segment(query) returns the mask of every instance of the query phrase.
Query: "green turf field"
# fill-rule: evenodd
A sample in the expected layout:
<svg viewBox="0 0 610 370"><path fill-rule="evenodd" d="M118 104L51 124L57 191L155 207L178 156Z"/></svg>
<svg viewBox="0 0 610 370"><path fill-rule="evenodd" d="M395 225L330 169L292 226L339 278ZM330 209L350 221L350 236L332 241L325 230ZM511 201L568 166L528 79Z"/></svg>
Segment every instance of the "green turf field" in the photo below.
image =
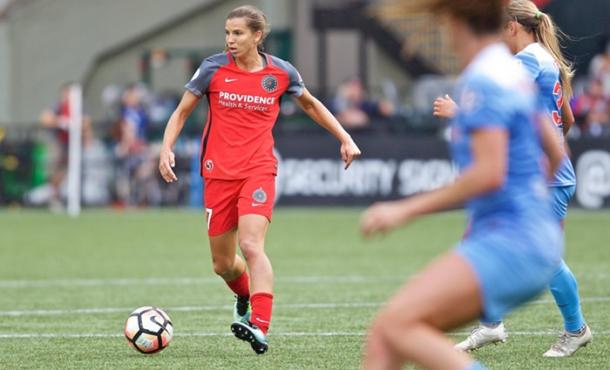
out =
<svg viewBox="0 0 610 370"><path fill-rule="evenodd" d="M429 217L387 237L363 243L356 231L359 210L299 209L278 209L268 237L267 249L274 266L277 284L269 353L257 357L247 344L232 337L229 332L233 297L212 271L201 212L176 210L120 212L108 211L87 211L78 220L38 211L1 210L0 215L0 369L358 369L364 331L379 306L406 279L432 257L452 245L461 235L463 216L458 212ZM491 369L610 369L610 213L571 211L567 225L567 261L579 280L584 312L595 335L593 344L567 359L546 359L542 356L561 329L560 316L548 294L506 319L509 343L480 350L474 355ZM132 309L146 305L163 307L173 319L176 337L168 349L158 355L144 356L128 347L122 333L123 322ZM471 327L465 327L455 338L462 338Z"/></svg>

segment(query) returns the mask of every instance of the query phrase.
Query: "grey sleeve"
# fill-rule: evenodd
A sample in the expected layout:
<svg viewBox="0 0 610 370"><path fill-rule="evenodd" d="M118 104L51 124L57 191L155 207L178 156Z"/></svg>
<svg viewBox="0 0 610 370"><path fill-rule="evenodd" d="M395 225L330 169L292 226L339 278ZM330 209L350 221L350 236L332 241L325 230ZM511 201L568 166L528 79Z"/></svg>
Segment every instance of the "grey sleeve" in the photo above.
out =
<svg viewBox="0 0 610 370"><path fill-rule="evenodd" d="M201 97L207 93L213 75L223 63L223 59L227 59L226 55L222 54L218 54L204 60L191 79L185 86L186 89L199 97Z"/></svg>
<svg viewBox="0 0 610 370"><path fill-rule="evenodd" d="M290 63L274 56L272 56L274 64L288 73L289 79L289 84L286 93L296 97L300 97L303 93L305 86L303 81L299 73L295 67Z"/></svg>
<svg viewBox="0 0 610 370"><path fill-rule="evenodd" d="M288 62L287 63L288 67L287 71L289 75L289 85L286 91L287 93L296 97L300 97L303 93L305 87L304 82L300 74L294 66Z"/></svg>

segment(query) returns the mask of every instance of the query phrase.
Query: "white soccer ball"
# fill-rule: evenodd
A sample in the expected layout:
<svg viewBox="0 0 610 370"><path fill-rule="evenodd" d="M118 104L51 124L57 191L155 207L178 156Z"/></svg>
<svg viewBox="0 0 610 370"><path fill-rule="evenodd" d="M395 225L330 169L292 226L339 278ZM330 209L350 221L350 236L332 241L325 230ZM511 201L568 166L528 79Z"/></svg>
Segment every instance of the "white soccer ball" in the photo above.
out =
<svg viewBox="0 0 610 370"><path fill-rule="evenodd" d="M158 352L167 347L173 337L173 325L170 318L164 311L159 308L150 306L138 308L131 313L125 324L124 334L130 345L138 351L144 354L150 354Z"/></svg>

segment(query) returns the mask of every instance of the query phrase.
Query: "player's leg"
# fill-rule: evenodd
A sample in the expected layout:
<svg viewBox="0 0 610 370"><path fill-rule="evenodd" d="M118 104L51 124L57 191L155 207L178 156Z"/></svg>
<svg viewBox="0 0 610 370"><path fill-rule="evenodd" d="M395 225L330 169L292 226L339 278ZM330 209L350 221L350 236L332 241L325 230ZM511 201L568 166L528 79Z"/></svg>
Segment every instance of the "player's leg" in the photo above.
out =
<svg viewBox="0 0 610 370"><path fill-rule="evenodd" d="M592 337L591 333L586 324L581 308L577 281L572 272L564 261L563 261L554 275L549 285L550 290L560 311L563 318L565 331L544 355L547 357L561 357L570 356L581 347L585 346L591 341ZM568 204L575 190L575 186L567 186L565 187L555 187L551 188L553 199L553 211L557 219L563 223L567 213Z"/></svg>
<svg viewBox="0 0 610 370"><path fill-rule="evenodd" d="M404 362L408 361L430 369L468 369L477 366L473 359L464 352L455 351L452 341L444 335L442 331L454 328L480 316L482 309L482 300L477 276L467 261L455 252L450 252L435 261L409 281L384 307L377 317L369 332L364 357L364 369L401 369Z"/></svg>
<svg viewBox="0 0 610 370"><path fill-rule="evenodd" d="M456 350L469 351L475 350L490 344L506 343L507 334L501 317L488 317L486 321L480 321L478 326L472 330L471 334L464 340L455 345ZM462 237L462 241L469 235L471 227L470 223L468 223L465 231Z"/></svg>
<svg viewBox="0 0 610 370"><path fill-rule="evenodd" d="M251 300L252 311L250 322L246 323L235 322L232 326L232 330L238 338L250 342L253 349L257 354L265 353L268 347L267 334L271 320L273 297L273 272L271 264L265 252L265 238L272 215L275 192L275 177L271 175L253 177L246 180L240 193L239 205L238 244L247 264L251 279Z"/></svg>
<svg viewBox="0 0 610 370"><path fill-rule="evenodd" d="M231 327L234 334L240 339L250 342L253 349L257 354L263 354L268 350L267 334L271 320L273 297L273 272L271 264L264 251L264 242L269 223L268 219L262 215L248 214L239 217L238 236L240 249L245 258L251 278L252 293L250 299L252 310L249 322L234 322Z"/></svg>
<svg viewBox="0 0 610 370"><path fill-rule="evenodd" d="M240 181L223 181L206 179L205 196L206 202L206 216L212 261L214 270L226 283L236 296L236 302L234 308L234 320L242 320L247 321L249 317L249 300L250 294L249 277L244 260L236 253L237 243L237 226L238 220L237 203L240 186Z"/></svg>
<svg viewBox="0 0 610 370"><path fill-rule="evenodd" d="M236 302L234 308L234 320L241 320L245 321L249 320L249 302L250 296L249 277L244 260L236 253L237 239L237 231L234 229L220 235L210 237L210 247L212 258L214 271L218 275L225 281L227 285L236 295Z"/></svg>

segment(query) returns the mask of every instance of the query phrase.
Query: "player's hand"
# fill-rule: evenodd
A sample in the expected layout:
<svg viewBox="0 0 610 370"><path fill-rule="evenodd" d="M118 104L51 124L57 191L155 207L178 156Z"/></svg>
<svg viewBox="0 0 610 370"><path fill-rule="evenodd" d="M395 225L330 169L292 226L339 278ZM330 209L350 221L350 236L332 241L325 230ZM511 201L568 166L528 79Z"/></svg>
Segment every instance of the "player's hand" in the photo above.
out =
<svg viewBox="0 0 610 370"><path fill-rule="evenodd" d="M349 167L354 159L356 159L361 155L361 151L355 143L350 136L349 140L344 141L341 145L340 151L342 160L345 162L345 170Z"/></svg>
<svg viewBox="0 0 610 370"><path fill-rule="evenodd" d="M172 168L175 166L175 155L170 149L164 148L160 151L159 168L160 173L163 178L167 183L171 183L178 180Z"/></svg>
<svg viewBox="0 0 610 370"><path fill-rule="evenodd" d="M404 201L392 201L390 202L379 202L374 204L363 213L360 220L360 231L364 237L369 237L376 234L384 234L410 221L413 217L410 213L408 206Z"/></svg>
<svg viewBox="0 0 610 370"><path fill-rule="evenodd" d="M457 104L453 101L449 95L445 95L444 97L439 97L434 101L433 106L433 116L441 118L449 119L454 117L456 113L458 108Z"/></svg>

